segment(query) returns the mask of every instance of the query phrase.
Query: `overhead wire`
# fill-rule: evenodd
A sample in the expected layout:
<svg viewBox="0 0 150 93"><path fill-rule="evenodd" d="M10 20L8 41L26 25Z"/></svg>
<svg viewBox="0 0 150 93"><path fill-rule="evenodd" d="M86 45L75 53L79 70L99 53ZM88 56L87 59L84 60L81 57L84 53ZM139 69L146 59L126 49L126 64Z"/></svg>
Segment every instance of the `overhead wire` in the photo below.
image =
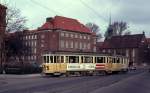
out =
<svg viewBox="0 0 150 93"><path fill-rule="evenodd" d="M79 1L83 4L83 5L89 9L96 15L101 19L105 20L103 21L109 21L105 18L94 9L92 8L86 3L82 0Z"/></svg>
<svg viewBox="0 0 150 93"><path fill-rule="evenodd" d="M42 8L46 9L48 12L52 13L58 15L56 14L62 15L62 14L46 6L34 0L30 0L31 2L41 7Z"/></svg>

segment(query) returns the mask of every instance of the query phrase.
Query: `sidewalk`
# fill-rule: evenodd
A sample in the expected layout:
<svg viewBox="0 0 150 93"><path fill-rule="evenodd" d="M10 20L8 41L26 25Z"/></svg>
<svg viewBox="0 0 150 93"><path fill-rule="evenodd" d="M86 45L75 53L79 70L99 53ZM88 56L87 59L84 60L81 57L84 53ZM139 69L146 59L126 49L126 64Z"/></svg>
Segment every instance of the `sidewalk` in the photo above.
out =
<svg viewBox="0 0 150 93"><path fill-rule="evenodd" d="M10 74L0 74L0 79L5 78L9 79L13 79L26 78L31 78L42 77L41 73L37 73L39 74L24 74L20 75Z"/></svg>

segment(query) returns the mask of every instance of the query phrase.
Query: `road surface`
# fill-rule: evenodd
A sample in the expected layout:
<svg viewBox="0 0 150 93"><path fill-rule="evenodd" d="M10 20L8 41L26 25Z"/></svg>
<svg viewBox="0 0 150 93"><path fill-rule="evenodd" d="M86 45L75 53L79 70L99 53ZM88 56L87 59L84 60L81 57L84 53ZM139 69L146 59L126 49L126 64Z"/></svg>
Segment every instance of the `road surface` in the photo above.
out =
<svg viewBox="0 0 150 93"><path fill-rule="evenodd" d="M137 70L135 71L131 71L126 74L117 74L105 76L94 76L74 77L43 77L39 75L0 75L0 93L150 93L150 73L147 72L149 71L141 70Z"/></svg>

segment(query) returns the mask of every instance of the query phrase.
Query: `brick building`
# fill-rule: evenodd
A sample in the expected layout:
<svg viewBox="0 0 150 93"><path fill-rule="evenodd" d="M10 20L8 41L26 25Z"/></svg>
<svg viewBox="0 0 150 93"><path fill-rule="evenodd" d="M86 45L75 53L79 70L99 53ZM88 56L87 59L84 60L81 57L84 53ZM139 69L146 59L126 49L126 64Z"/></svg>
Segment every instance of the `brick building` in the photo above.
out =
<svg viewBox="0 0 150 93"><path fill-rule="evenodd" d="M150 48L150 38L147 38L148 48Z"/></svg>
<svg viewBox="0 0 150 93"><path fill-rule="evenodd" d="M2 68L2 64L4 60L4 56L3 45L4 45L3 43L4 39L3 41L5 32L6 24L6 20L5 22L6 14L6 7L0 4L0 70Z"/></svg>
<svg viewBox="0 0 150 93"><path fill-rule="evenodd" d="M129 57L130 61L130 65L137 65L148 61L145 58L146 55L144 54L146 54L145 51L147 48L147 44L144 32L143 34L128 35L120 36L114 36L109 39L105 39L103 45L100 47L99 48L100 51L98 52L103 53L109 53L115 55L123 55Z"/></svg>
<svg viewBox="0 0 150 93"><path fill-rule="evenodd" d="M68 18L60 16L56 16L52 18L47 18L45 23L40 27L38 29L34 30L19 32L23 41L24 45L29 46L31 50L31 51L30 55L23 56L23 58L25 62L36 63L40 65L42 63L42 59L41 56L43 53L62 52L96 52L96 37L95 33L91 32L87 27L82 24L77 20L76 19Z"/></svg>

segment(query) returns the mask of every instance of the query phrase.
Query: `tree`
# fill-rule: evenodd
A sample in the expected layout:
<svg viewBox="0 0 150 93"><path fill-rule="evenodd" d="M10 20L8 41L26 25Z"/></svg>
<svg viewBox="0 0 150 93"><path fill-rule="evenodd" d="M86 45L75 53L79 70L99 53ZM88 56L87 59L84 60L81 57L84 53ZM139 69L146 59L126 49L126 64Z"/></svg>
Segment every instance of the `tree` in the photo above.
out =
<svg viewBox="0 0 150 93"><path fill-rule="evenodd" d="M98 25L94 23L90 23L90 22L86 24L86 28L87 26L91 31L96 33L97 38L100 39L102 38L102 36L100 32L100 29Z"/></svg>
<svg viewBox="0 0 150 93"><path fill-rule="evenodd" d="M23 32L15 32L17 33L13 33L8 35L7 36L5 39L5 50L6 62L8 63L6 63L9 67L9 64L15 64L11 66L14 66L19 63L22 69L24 69L24 65L23 58L24 57L27 55L31 55L31 48L29 46L25 45L23 40L22 37Z"/></svg>
<svg viewBox="0 0 150 93"><path fill-rule="evenodd" d="M111 38L112 36L116 36L127 35L132 34L130 33L132 32L128 31L127 30L128 27L126 22L114 22L114 23L109 25L106 32L105 33L105 38Z"/></svg>
<svg viewBox="0 0 150 93"><path fill-rule="evenodd" d="M8 8L6 12L6 35L4 43L4 48L3 48L5 51L5 60L6 58L5 62L6 60L5 64L9 63L11 60L12 58L13 62L13 63L10 64L15 64L17 61L21 63L18 63L22 65L20 66L24 66L23 60L22 57L23 56L27 55L31 51L29 46L27 46L23 44L23 40L21 38L21 33L22 33L24 32L20 32L18 31L22 31L28 28L25 25L27 20L26 19L26 18L21 16L21 14L20 10L13 7L9 7L8 5ZM8 33L10 32L16 32L14 33Z"/></svg>
<svg viewBox="0 0 150 93"><path fill-rule="evenodd" d="M27 19L26 18L21 16L21 14L20 10L12 7L8 7L6 14L6 31L9 32L23 31L24 30L28 28L25 26Z"/></svg>

